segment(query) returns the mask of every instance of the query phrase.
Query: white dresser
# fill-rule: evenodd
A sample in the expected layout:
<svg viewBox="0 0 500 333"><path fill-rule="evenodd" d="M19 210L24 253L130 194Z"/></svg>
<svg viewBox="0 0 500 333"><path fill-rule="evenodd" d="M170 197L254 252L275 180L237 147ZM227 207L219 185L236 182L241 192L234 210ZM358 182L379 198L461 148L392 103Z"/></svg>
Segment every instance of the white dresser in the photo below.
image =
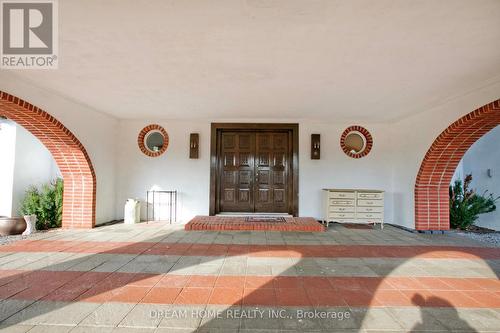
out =
<svg viewBox="0 0 500 333"><path fill-rule="evenodd" d="M324 199L324 221L328 224L329 222L352 223L380 223L383 229L384 217L384 191L359 189L323 189Z"/></svg>

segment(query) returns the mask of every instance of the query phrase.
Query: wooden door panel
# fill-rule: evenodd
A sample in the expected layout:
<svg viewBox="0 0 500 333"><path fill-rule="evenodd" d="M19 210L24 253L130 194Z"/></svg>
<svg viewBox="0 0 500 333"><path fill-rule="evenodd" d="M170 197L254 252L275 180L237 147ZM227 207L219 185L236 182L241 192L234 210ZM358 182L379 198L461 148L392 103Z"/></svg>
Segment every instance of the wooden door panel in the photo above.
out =
<svg viewBox="0 0 500 333"><path fill-rule="evenodd" d="M287 154L284 152L275 152L273 158L273 164L274 170L284 170L285 166L287 162Z"/></svg>
<svg viewBox="0 0 500 333"><path fill-rule="evenodd" d="M236 157L234 153L232 152L225 152L223 156L224 166L225 167L229 167L233 166L233 168L236 164Z"/></svg>
<svg viewBox="0 0 500 333"><path fill-rule="evenodd" d="M279 189L275 188L274 191L274 200L276 204L283 204L285 201L286 194L284 189Z"/></svg>
<svg viewBox="0 0 500 333"><path fill-rule="evenodd" d="M250 170L242 170L244 171L239 171L239 185L246 185L249 189L252 184L253 178L253 172Z"/></svg>
<svg viewBox="0 0 500 333"><path fill-rule="evenodd" d="M224 212L253 212L254 208L253 198L254 178L254 166L255 134L247 132L223 132L221 135L221 147L220 156L223 156L222 170L223 180L220 185L220 192L219 211Z"/></svg>
<svg viewBox="0 0 500 333"><path fill-rule="evenodd" d="M256 156L256 163L258 167L266 167L270 166L270 153L268 152L259 152Z"/></svg>
<svg viewBox="0 0 500 333"><path fill-rule="evenodd" d="M285 185L285 172L283 171L276 171L276 169L273 173L273 185L275 185L277 187L284 187Z"/></svg>
<svg viewBox="0 0 500 333"><path fill-rule="evenodd" d="M235 147L236 134L232 133L226 133L222 138L222 146L223 150L230 149L234 149Z"/></svg>
<svg viewBox="0 0 500 333"><path fill-rule="evenodd" d="M256 133L256 161L255 170L257 182L256 185L256 191L255 212L288 212L288 197L287 192L288 190L287 177L289 161L289 135L287 132L279 133L267 132L269 133Z"/></svg>
<svg viewBox="0 0 500 333"><path fill-rule="evenodd" d="M256 206L257 204L262 205L267 205L270 203L270 199L269 190L265 188L259 188L257 194L257 201Z"/></svg>
<svg viewBox="0 0 500 333"><path fill-rule="evenodd" d="M288 182L290 169L289 132L245 132L221 132L221 145L219 154L222 158L220 175L221 176L220 190L219 212L252 212L285 213L289 212L290 186Z"/></svg>
<svg viewBox="0 0 500 333"><path fill-rule="evenodd" d="M232 188L228 188L224 189L224 201L230 203L230 202L234 202L234 189Z"/></svg>
<svg viewBox="0 0 500 333"><path fill-rule="evenodd" d="M223 181L224 187L226 187L230 188L235 186L236 184L236 173L233 171L224 171L223 174L224 174Z"/></svg>
<svg viewBox="0 0 500 333"><path fill-rule="evenodd" d="M252 153L250 152L240 152L239 155L239 167L253 167L253 165L251 165L252 159Z"/></svg>
<svg viewBox="0 0 500 333"><path fill-rule="evenodd" d="M251 190L249 189L240 189L239 192L239 201L242 203L250 203L251 193L250 194Z"/></svg>

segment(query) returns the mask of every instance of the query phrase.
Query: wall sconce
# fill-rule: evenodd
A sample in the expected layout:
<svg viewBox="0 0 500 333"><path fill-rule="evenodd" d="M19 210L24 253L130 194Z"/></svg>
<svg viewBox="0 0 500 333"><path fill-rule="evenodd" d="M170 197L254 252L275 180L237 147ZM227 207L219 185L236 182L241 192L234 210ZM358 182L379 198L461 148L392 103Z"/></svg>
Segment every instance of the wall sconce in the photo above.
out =
<svg viewBox="0 0 500 333"><path fill-rule="evenodd" d="M189 158L192 159L198 159L199 155L199 134L197 133L191 133L190 136L190 149Z"/></svg>
<svg viewBox="0 0 500 333"><path fill-rule="evenodd" d="M493 177L492 172L492 170L491 169L487 169L487 175L490 179L491 178Z"/></svg>
<svg viewBox="0 0 500 333"><path fill-rule="evenodd" d="M320 134L311 134L311 159L320 159Z"/></svg>

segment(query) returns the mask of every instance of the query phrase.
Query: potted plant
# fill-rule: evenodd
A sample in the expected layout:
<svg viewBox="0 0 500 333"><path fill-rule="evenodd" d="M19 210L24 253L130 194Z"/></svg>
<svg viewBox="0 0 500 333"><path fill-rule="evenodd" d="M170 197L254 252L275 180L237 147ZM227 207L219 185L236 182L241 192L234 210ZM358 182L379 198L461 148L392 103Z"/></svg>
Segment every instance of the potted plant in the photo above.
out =
<svg viewBox="0 0 500 333"><path fill-rule="evenodd" d="M4 216L0 217L0 236L5 236L21 234L26 228L26 223L24 219L19 217L2 217Z"/></svg>
<svg viewBox="0 0 500 333"><path fill-rule="evenodd" d="M38 230L42 230L50 228L60 227L62 223L63 186L63 179L57 179L57 180L43 185L39 188L32 186L27 190L22 202L20 210L24 216L26 221L31 227L26 228L33 231ZM31 232L28 230L27 234Z"/></svg>
<svg viewBox="0 0 500 333"><path fill-rule="evenodd" d="M36 231L37 215L39 210L40 198L40 194L38 190L35 186L31 186L26 192L20 207L20 211L23 216L27 226L22 235L28 235Z"/></svg>
<svg viewBox="0 0 500 333"><path fill-rule="evenodd" d="M472 175L470 174L465 177L463 184L461 180L457 180L449 187L450 209L450 224L452 228L467 230L472 226L481 214L492 212L496 210L496 206L495 203L500 197L494 197L493 194L487 194L487 190L481 195L476 193L475 190L469 188L472 180Z"/></svg>

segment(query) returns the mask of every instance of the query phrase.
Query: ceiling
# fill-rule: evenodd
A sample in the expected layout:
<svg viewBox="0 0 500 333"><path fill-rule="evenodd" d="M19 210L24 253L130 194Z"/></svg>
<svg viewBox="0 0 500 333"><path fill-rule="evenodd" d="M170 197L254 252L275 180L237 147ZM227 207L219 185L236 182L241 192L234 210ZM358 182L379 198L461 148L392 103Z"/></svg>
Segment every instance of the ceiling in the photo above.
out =
<svg viewBox="0 0 500 333"><path fill-rule="evenodd" d="M0 71L0 77L11 75L119 118L211 119L272 118L384 122L403 118L500 80L500 0L424 0L418 1L392 0L347 0L343 1L325 0L162 0L152 1L124 0L59 0L59 70L36 70Z"/></svg>

